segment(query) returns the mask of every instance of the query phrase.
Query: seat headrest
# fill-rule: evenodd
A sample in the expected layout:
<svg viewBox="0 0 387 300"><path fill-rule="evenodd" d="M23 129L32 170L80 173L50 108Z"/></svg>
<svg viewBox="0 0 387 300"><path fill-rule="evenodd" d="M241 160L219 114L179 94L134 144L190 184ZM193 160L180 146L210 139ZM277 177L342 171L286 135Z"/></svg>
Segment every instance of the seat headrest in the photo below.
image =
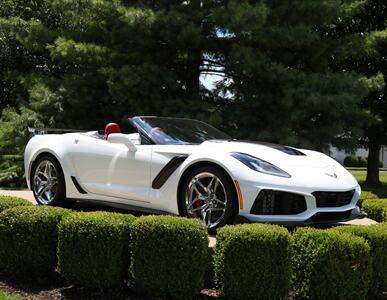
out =
<svg viewBox="0 0 387 300"><path fill-rule="evenodd" d="M120 126L118 124L114 123L110 123L105 126L104 134L104 138L106 141L109 135L109 134L114 133L121 133Z"/></svg>

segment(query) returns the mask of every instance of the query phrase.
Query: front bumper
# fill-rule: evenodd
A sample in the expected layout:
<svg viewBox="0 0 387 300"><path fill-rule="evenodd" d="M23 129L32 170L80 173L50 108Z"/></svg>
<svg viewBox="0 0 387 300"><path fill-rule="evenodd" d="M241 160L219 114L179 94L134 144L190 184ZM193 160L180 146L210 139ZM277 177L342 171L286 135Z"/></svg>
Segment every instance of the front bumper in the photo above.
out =
<svg viewBox="0 0 387 300"><path fill-rule="evenodd" d="M259 185L250 181L239 181L242 189L244 203L243 208L239 210L239 216L251 222L270 223L288 225L299 225L320 224L333 223L351 220L358 218L365 217L357 205L361 191L360 186L356 183L353 185L329 185L324 186L320 185L316 186L301 187L285 186L261 184ZM274 213L270 214L257 214L254 209L254 204L257 200L259 193L264 190L269 190L293 194L301 197L305 199L305 206L300 213L284 214L278 214ZM317 204L317 200L315 196L318 191L327 192L342 193L350 191L354 191L352 197L343 205L326 206Z"/></svg>

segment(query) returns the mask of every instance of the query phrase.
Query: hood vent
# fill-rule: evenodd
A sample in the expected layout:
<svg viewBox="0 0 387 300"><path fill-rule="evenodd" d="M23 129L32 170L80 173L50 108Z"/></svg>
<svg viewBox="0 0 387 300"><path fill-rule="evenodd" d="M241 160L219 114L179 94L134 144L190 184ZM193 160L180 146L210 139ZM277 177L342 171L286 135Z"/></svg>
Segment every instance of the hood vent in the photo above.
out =
<svg viewBox="0 0 387 300"><path fill-rule="evenodd" d="M266 146L276 150L280 151L289 155L298 156L307 156L304 153L294 148L277 144L270 143L266 142L250 141L241 141L243 142L256 144Z"/></svg>
<svg viewBox="0 0 387 300"><path fill-rule="evenodd" d="M274 149L275 149L290 155L303 156L307 156L304 153L294 148L289 147L285 146L278 145L274 145L270 147Z"/></svg>

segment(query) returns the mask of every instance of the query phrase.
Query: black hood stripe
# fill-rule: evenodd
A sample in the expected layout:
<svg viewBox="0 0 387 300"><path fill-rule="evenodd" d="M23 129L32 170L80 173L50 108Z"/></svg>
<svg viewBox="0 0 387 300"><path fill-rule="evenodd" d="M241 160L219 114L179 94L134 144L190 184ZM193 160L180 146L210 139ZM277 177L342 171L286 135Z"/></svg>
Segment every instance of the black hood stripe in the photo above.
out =
<svg viewBox="0 0 387 300"><path fill-rule="evenodd" d="M239 142L255 144L266 146L276 150L280 151L289 155L298 156L306 156L306 154L305 154L299 150L296 149L291 147L277 144L267 142L253 141L237 141Z"/></svg>

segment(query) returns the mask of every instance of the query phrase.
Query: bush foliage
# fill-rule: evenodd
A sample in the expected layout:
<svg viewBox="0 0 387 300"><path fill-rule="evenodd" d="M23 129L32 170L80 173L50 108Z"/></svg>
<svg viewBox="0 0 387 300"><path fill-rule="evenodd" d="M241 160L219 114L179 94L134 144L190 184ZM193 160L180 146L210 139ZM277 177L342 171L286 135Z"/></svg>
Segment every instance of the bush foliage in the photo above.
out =
<svg viewBox="0 0 387 300"><path fill-rule="evenodd" d="M205 273L207 268L208 256L208 238L206 230L202 224L197 220L168 216L147 216L138 218L133 224L132 233L132 251L130 271L132 284L135 290L143 294L170 299L172 298L187 299L195 297L203 287Z"/></svg>
<svg viewBox="0 0 387 300"><path fill-rule="evenodd" d="M245 225L229 226L222 228L218 231L214 260L215 274L215 281L229 299L281 299L288 293L291 280L291 254L292 240L291 236L286 229L279 226L258 224L243 224Z"/></svg>
<svg viewBox="0 0 387 300"><path fill-rule="evenodd" d="M376 199L380 198L374 193L370 191L362 191L361 194L360 199L358 201L357 205L361 207L363 206L363 202L366 200L371 199Z"/></svg>
<svg viewBox="0 0 387 300"><path fill-rule="evenodd" d="M363 201L362 205L369 218L370 218L378 222L386 222L387 220L387 199L369 199L364 201Z"/></svg>
<svg viewBox="0 0 387 300"><path fill-rule="evenodd" d="M13 275L28 274L40 275L54 271L57 264L57 240L58 224L63 217L71 213L71 211L66 209L46 206L20 206L3 211L0 215L0 272Z"/></svg>
<svg viewBox="0 0 387 300"><path fill-rule="evenodd" d="M365 299L368 294L371 270L371 266L370 247L363 238L348 234L334 231L321 230L309 228L299 228L293 235L295 243L293 260L294 278L293 282L295 291L304 297L311 299Z"/></svg>
<svg viewBox="0 0 387 300"><path fill-rule="evenodd" d="M131 224L135 217L130 215L106 212L81 212L72 215L66 218L60 223L59 228L58 256L60 273L68 280L78 283L84 286L96 288L106 288L117 285L123 284L124 280L127 276L127 272L129 264L129 245Z"/></svg>
<svg viewBox="0 0 387 300"><path fill-rule="evenodd" d="M15 197L9 196L0 196L0 213L5 210L11 208L19 206L27 206L34 205L31 203L27 200Z"/></svg>
<svg viewBox="0 0 387 300"><path fill-rule="evenodd" d="M387 291L387 251L386 253L387 245L387 228L383 223L383 226L376 224L378 225L366 226L340 226L333 229L340 232L349 233L364 238L369 243L370 247L372 262L372 273L369 293L371 299L374 299L380 297L384 291Z"/></svg>
<svg viewBox="0 0 387 300"><path fill-rule="evenodd" d="M367 157L353 156L347 156L344 160L344 166L349 167L367 167L368 162L368 158ZM379 161L379 166L380 168L383 167L383 162L381 161Z"/></svg>

